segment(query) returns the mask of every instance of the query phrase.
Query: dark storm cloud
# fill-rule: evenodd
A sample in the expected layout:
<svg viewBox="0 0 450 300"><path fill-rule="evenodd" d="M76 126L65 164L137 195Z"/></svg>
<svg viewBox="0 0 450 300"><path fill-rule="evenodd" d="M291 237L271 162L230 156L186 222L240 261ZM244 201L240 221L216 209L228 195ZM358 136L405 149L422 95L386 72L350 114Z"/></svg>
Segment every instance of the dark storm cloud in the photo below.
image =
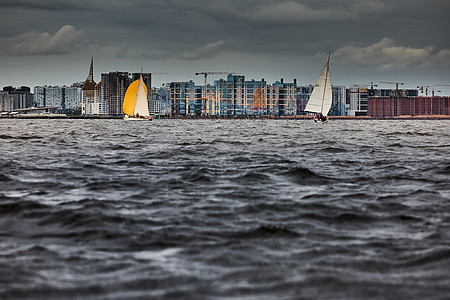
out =
<svg viewBox="0 0 450 300"><path fill-rule="evenodd" d="M39 1L28 0L10 1L0 0L0 6L3 8L29 9L48 10L54 11L67 10L71 10L81 7L76 4L79 2L73 1L69 2L69 1Z"/></svg>
<svg viewBox="0 0 450 300"><path fill-rule="evenodd" d="M5 8L12 8L26 10L43 10L60 12L61 11L69 11L69 12L98 10L105 11L119 10L130 5L128 4L130 1L131 5L139 1L132 1L110 0L106 1L102 0L79 0L75 1L61 0L42 0L38 1L32 0L15 0L17 1L0 0L0 7ZM157 0L152 2L158 2Z"/></svg>
<svg viewBox="0 0 450 300"><path fill-rule="evenodd" d="M197 60L214 57L217 53L227 42L223 40L219 40L205 45L195 49L191 50L186 50L181 52L173 50L171 51L160 51L140 49L132 49L125 47L120 47L115 50L115 58L125 58L130 57L156 60L169 59Z"/></svg>
<svg viewBox="0 0 450 300"><path fill-rule="evenodd" d="M426 29L438 23L430 17L431 12L441 15L433 6L444 5L444 1L433 0L425 2L418 0L403 1L367 0L314 1L284 0L279 1L265 0L204 0L188 1L184 0L150 1L137 0L133 1L111 0L106 2L98 0L61 1L53 0L33 1L29 0L7 1L1 0L0 7L7 9L29 11L33 11L36 16L35 20L28 20L22 24L16 21L15 26L25 28L17 35L33 31L39 32L40 23L45 24L45 32L55 31L65 24L70 24L95 36L91 43L101 43L116 44L120 47L132 39L138 47L150 44L156 51L170 46L177 52L192 52L201 47L220 40L234 40L238 43L229 43L227 47L237 46L234 50L251 52L263 48L263 52L282 51L287 53L308 47L316 51L328 44L336 49L352 44L356 41L364 41L374 43L385 37L389 37L406 43L410 40L416 43L423 42L422 47L433 43L425 43L427 34ZM48 28L52 24L42 18L49 18L53 10L54 28ZM411 29L421 31L419 37L409 31ZM285 44L285 40L289 42L289 47L278 47L279 43Z"/></svg>
<svg viewBox="0 0 450 300"><path fill-rule="evenodd" d="M234 1L232 5L227 5L223 6L222 2L212 1L211 4L197 8L207 14L211 14L220 19L230 19L236 21L238 20L254 27L270 27L275 26L280 27L292 25L313 25L338 22L357 19L364 15L379 12L387 6L381 1L370 1L364 2L354 1L343 5L335 4L340 2L339 1L321 6L311 6L304 3L306 1L266 1Z"/></svg>
<svg viewBox="0 0 450 300"><path fill-rule="evenodd" d="M286 68L296 64L300 66L310 64L324 53L331 52L335 63L345 67L354 66L361 69L384 70L422 68L449 68L450 41L448 37L450 1L438 0L221 0L100 0L79 0L75 1L57 0L22 0L10 1L0 0L0 7L2 11L0 38L0 59L7 60L11 57L39 55L96 56L112 65L121 60L140 60L152 63L164 62L164 67L175 69L194 63L223 63L226 67L231 59L244 71L251 63L255 69L262 69L264 64L278 62Z"/></svg>

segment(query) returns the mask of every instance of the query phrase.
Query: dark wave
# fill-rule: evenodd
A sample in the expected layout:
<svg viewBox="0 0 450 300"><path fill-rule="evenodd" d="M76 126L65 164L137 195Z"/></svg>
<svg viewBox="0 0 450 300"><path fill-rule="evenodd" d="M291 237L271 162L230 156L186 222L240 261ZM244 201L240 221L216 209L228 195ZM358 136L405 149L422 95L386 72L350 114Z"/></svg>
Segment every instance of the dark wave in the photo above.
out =
<svg viewBox="0 0 450 300"><path fill-rule="evenodd" d="M343 148L335 147L325 147L327 148L323 148L319 151L327 153L344 153L349 151Z"/></svg>
<svg viewBox="0 0 450 300"><path fill-rule="evenodd" d="M282 236L290 238L298 237L300 235L286 226L284 225L276 225L268 224L266 225L262 225L255 230L250 233L250 235L256 238L259 238L269 236Z"/></svg>
<svg viewBox="0 0 450 300"><path fill-rule="evenodd" d="M362 226L367 227L372 222L377 221L376 217L371 215L353 212L343 212L336 214L325 214L322 212L317 212L313 213L305 213L300 215L302 219L307 219L313 221L319 221L328 224L343 225L345 224L355 226L359 226L364 225Z"/></svg>
<svg viewBox="0 0 450 300"><path fill-rule="evenodd" d="M249 184L254 184L258 183L262 184L270 180L269 176L263 172L257 171L247 171L236 179L237 182L240 182L246 185Z"/></svg>
<svg viewBox="0 0 450 300"><path fill-rule="evenodd" d="M406 133L409 134L417 136L422 136L426 137L434 135L433 134L428 132L412 131L414 132L410 132Z"/></svg>
<svg viewBox="0 0 450 300"><path fill-rule="evenodd" d="M388 148L404 148L405 146L404 144L398 143L394 143L389 145L388 144Z"/></svg>
<svg viewBox="0 0 450 300"><path fill-rule="evenodd" d="M331 179L325 176L317 174L318 173L314 172L307 168L301 167L297 167L286 171L280 172L280 175L284 176L288 178L294 182L298 184L306 184L304 185L314 184L318 185L321 184L325 184L329 183Z"/></svg>
<svg viewBox="0 0 450 300"><path fill-rule="evenodd" d="M49 208L48 207L48 206L37 202L31 201L21 200L17 201L17 199L11 198L6 198L2 197L1 199L0 197L0 215L4 214L5 215L11 215L18 214L26 212L43 211L44 211Z"/></svg>
<svg viewBox="0 0 450 300"><path fill-rule="evenodd" d="M264 224L254 228L244 231L234 232L230 232L226 235L227 238L240 239L255 239L275 237L295 238L301 236L298 233L288 228L287 226L278 224Z"/></svg>
<svg viewBox="0 0 450 300"><path fill-rule="evenodd" d="M403 260L398 263L405 267L420 267L425 268L430 265L438 264L442 264L450 267L450 248L440 248L438 249L433 249L430 251L424 251L420 253L413 255L413 257L408 257Z"/></svg>
<svg viewBox="0 0 450 300"><path fill-rule="evenodd" d="M10 135L0 134L0 139L11 140L34 140L43 139L43 137L42 136L34 135L32 136L28 135L24 135L14 136Z"/></svg>
<svg viewBox="0 0 450 300"><path fill-rule="evenodd" d="M293 120L159 120L144 124L127 123L122 120L37 120L0 121L1 142L0 173L0 298L9 299L123 299L243 298L254 299L440 299L450 293L448 275L450 263L448 202L450 165L446 155L449 122L389 121L331 121L325 126L315 127L312 122Z"/></svg>
<svg viewBox="0 0 450 300"><path fill-rule="evenodd" d="M388 218L389 220L397 222L398 221L405 223L409 222L413 223L417 223L424 222L424 221L425 220L420 217L412 215L406 214L401 214L399 215L395 215L391 217Z"/></svg>
<svg viewBox="0 0 450 300"><path fill-rule="evenodd" d="M433 171L438 174L446 175L450 175L450 164L445 165L445 164L438 166L435 168L433 168Z"/></svg>
<svg viewBox="0 0 450 300"><path fill-rule="evenodd" d="M0 182L5 182L14 180L9 176L4 174L0 174Z"/></svg>
<svg viewBox="0 0 450 300"><path fill-rule="evenodd" d="M113 145L109 148L112 150L129 150L132 148L122 145Z"/></svg>
<svg viewBox="0 0 450 300"><path fill-rule="evenodd" d="M181 180L184 182L198 183L207 184L211 184L215 181L216 175L216 173L212 170L207 168L201 167L203 168L194 168L188 171L184 171L181 175Z"/></svg>
<svg viewBox="0 0 450 300"><path fill-rule="evenodd" d="M1 134L0 135L0 139L15 139L15 137L9 135Z"/></svg>

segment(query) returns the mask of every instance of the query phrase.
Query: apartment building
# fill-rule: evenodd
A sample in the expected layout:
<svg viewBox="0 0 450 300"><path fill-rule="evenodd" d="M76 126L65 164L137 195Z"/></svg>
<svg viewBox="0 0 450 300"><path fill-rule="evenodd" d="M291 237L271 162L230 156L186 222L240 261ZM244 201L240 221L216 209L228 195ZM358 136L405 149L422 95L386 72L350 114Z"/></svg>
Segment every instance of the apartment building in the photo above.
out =
<svg viewBox="0 0 450 300"><path fill-rule="evenodd" d="M7 86L3 88L0 94L0 111L6 112L30 107L34 105L34 95L30 93L30 88L25 86L19 87L21 88L16 88L11 86Z"/></svg>
<svg viewBox="0 0 450 300"><path fill-rule="evenodd" d="M34 102L36 107L56 107L56 112L60 113L71 114L80 114L82 111L82 88L75 86L70 87L66 86L58 87L60 86L35 86L34 89Z"/></svg>

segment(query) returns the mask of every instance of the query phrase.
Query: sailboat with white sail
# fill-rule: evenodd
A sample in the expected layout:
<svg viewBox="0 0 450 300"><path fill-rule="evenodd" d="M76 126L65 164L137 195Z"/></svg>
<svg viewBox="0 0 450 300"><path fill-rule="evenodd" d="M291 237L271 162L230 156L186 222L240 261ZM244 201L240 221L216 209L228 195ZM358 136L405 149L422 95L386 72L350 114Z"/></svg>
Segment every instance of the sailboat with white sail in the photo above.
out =
<svg viewBox="0 0 450 300"><path fill-rule="evenodd" d="M329 63L330 59L330 53L328 59L324 67L321 72L317 81L314 87L309 100L304 111L314 113L315 115L314 121L319 122L327 122L328 118L327 116L332 104L332 89L331 84Z"/></svg>
<svg viewBox="0 0 450 300"><path fill-rule="evenodd" d="M147 96L147 88L143 80L141 71L139 79L131 83L126 92L123 103L124 120L152 120L149 114Z"/></svg>

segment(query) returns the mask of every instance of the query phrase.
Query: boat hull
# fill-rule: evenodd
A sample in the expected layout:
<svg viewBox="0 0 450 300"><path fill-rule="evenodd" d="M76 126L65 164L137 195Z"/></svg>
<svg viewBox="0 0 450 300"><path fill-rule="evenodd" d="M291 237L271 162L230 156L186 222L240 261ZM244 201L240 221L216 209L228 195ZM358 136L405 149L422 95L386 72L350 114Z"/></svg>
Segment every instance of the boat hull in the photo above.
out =
<svg viewBox="0 0 450 300"><path fill-rule="evenodd" d="M316 115L314 117L314 122L325 123L329 122L328 121L328 117L324 116Z"/></svg>
<svg viewBox="0 0 450 300"><path fill-rule="evenodd" d="M150 117L133 117L126 115L125 115L123 119L127 121L150 121L154 119Z"/></svg>

